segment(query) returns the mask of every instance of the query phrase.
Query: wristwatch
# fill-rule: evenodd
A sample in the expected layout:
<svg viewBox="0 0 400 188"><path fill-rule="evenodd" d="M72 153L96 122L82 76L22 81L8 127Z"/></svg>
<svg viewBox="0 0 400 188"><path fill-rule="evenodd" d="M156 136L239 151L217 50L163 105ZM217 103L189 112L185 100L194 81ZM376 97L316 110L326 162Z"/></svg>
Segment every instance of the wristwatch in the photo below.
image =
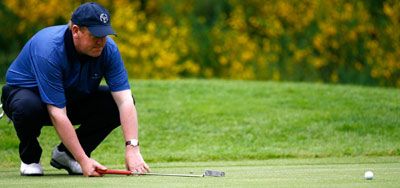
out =
<svg viewBox="0 0 400 188"><path fill-rule="evenodd" d="M131 146L135 147L139 146L139 141L136 139L132 139L130 140L125 142L126 147L127 146Z"/></svg>

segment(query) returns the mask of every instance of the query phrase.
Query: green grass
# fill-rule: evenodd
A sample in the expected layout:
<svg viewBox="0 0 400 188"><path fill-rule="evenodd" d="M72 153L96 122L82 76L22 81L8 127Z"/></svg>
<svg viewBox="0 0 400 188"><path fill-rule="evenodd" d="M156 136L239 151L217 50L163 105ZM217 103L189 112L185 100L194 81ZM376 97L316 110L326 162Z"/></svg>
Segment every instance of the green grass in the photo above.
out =
<svg viewBox="0 0 400 188"><path fill-rule="evenodd" d="M18 141L13 126L4 119L0 121L0 187L81 187L128 187L142 185L149 187L187 187L191 186L208 187L397 187L400 183L400 89L300 83L289 83L212 80L178 80L172 81L132 80L132 89L136 99L140 125L140 139L142 154L155 172L182 173L194 172L199 173L205 169L224 170L228 175L224 178L197 178L108 176L101 178L88 179L66 176L66 172L53 169L49 164L51 150L60 142L53 127L44 127L39 140L43 148L42 163L45 169L46 176L41 178L19 177ZM124 142L120 128L116 130L93 152L92 157L101 163L111 168L124 169ZM376 174L375 180L369 181L363 179L363 172L371 168Z"/></svg>
<svg viewBox="0 0 400 188"><path fill-rule="evenodd" d="M105 187L247 187L360 187L397 187L400 183L400 157L342 157L340 158L328 158L318 159L314 158L306 159L276 159L256 161L194 162L184 162L152 163L153 171L164 173L189 173L200 174L206 169L212 169L221 170L226 173L226 177L211 177L197 178L146 176L137 177L129 176L106 175L102 178L84 178L80 176L69 176L64 172L54 170L47 165L45 168L46 176L42 177L21 177L15 169L4 169L0 170L0 187L94 187L98 188ZM363 177L365 170L372 170L375 175L373 180L365 180Z"/></svg>
<svg viewBox="0 0 400 188"><path fill-rule="evenodd" d="M130 83L136 99L140 125L140 139L142 153L147 162L194 161L257 160L276 158L303 158L357 156L400 156L400 89L317 84L211 80L178 80L174 81L134 80ZM0 167L14 167L19 165L18 150L18 142L13 126L3 119L0 123L0 152L1 160ZM116 129L92 155L96 159L103 164L112 165L124 163L124 142L120 128ZM52 148L60 142L53 127L44 127L40 139L43 149L42 163L48 163Z"/></svg>

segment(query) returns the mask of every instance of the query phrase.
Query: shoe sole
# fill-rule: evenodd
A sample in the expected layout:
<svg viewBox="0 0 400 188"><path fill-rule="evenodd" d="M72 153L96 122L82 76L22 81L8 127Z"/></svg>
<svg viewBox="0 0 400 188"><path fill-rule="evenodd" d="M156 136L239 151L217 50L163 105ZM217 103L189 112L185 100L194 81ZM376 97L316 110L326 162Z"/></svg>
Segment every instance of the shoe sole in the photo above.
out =
<svg viewBox="0 0 400 188"><path fill-rule="evenodd" d="M45 174L28 174L20 173L21 176L42 176Z"/></svg>
<svg viewBox="0 0 400 188"><path fill-rule="evenodd" d="M67 170L69 175L84 175L81 173L77 173L73 172L70 168L61 164L55 160L53 159L52 158L50 163L51 165L52 166L58 169L63 169Z"/></svg>

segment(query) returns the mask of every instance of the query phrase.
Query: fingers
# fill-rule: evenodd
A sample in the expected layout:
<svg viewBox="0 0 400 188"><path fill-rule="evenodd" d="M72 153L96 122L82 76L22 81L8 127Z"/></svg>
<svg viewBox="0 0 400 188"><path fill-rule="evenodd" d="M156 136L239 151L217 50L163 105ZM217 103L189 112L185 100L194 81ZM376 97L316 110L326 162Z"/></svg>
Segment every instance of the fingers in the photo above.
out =
<svg viewBox="0 0 400 188"><path fill-rule="evenodd" d="M93 166L94 168L93 175L97 177L99 176L103 176L103 174L97 172L96 169L104 170L108 169L107 168L96 161L92 159L93 161Z"/></svg>
<svg viewBox="0 0 400 188"><path fill-rule="evenodd" d="M134 152L130 152L128 149L125 157L127 170L129 170L135 173L136 174L142 174L150 172L150 168L149 167L145 162L142 157L139 151Z"/></svg>
<svg viewBox="0 0 400 188"><path fill-rule="evenodd" d="M140 173L147 173L147 172L144 168L143 166L139 167L135 169Z"/></svg>
<svg viewBox="0 0 400 188"><path fill-rule="evenodd" d="M92 160L94 161L93 166L94 164L95 169L106 170L107 170L107 167L104 166L97 162L98 161Z"/></svg>
<svg viewBox="0 0 400 188"><path fill-rule="evenodd" d="M104 175L96 171L96 169L104 170L108 169L107 168L96 161L92 159L91 158L91 163L90 165L87 173L83 173L86 175L84 176L95 177L103 176Z"/></svg>
<svg viewBox="0 0 400 188"><path fill-rule="evenodd" d="M144 169L146 172L150 172L150 170L149 166L145 163L144 164Z"/></svg>
<svg viewBox="0 0 400 188"><path fill-rule="evenodd" d="M91 175L88 176L91 177L100 177L104 175L97 172L98 171L93 171Z"/></svg>
<svg viewBox="0 0 400 188"><path fill-rule="evenodd" d="M130 170L134 172L139 174L146 173L150 172L150 168L149 167L146 163L141 163L143 164L136 165L132 168L127 169Z"/></svg>

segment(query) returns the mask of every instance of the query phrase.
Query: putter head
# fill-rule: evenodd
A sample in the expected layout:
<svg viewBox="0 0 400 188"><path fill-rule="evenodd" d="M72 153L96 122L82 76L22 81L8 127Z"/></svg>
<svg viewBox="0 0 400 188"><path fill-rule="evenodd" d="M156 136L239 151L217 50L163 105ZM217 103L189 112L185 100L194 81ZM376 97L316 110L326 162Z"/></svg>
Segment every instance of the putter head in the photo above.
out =
<svg viewBox="0 0 400 188"><path fill-rule="evenodd" d="M213 170L205 170L204 174L202 175L205 176L219 177L223 177L225 176L225 172Z"/></svg>

